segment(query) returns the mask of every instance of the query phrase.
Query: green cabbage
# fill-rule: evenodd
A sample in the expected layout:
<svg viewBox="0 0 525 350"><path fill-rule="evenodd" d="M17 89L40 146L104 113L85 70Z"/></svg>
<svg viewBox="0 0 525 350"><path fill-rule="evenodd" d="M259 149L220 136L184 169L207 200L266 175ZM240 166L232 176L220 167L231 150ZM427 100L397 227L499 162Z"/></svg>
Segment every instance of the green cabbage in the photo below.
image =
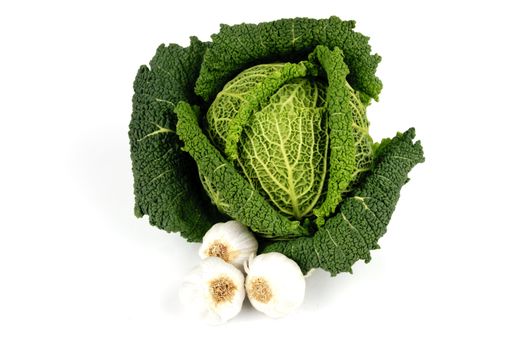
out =
<svg viewBox="0 0 525 350"><path fill-rule="evenodd" d="M224 25L208 44L193 38L187 49L176 45L160 46L149 67L142 65L135 80L132 118L129 132L135 185L135 211L138 216L148 215L151 223L169 232L178 231L190 241L199 241L212 224L233 218L248 226L259 236L260 250L281 252L298 262L304 272L318 266L334 274L351 270L351 265L359 259L370 260L370 250L378 248L377 241L384 233L410 169L424 159L420 143L412 141L415 135L413 129L375 145L370 137L366 109L372 99L377 99L382 86L375 72L380 56L370 54L368 38L354 31L355 23L333 17L323 20L296 18L258 24Z"/></svg>
<svg viewBox="0 0 525 350"><path fill-rule="evenodd" d="M250 184L255 188L280 211L291 217L299 219L310 214L320 197L327 171L328 136L326 131L325 100L325 86L320 82L306 78L295 78L278 87L245 121L238 143L234 143L234 150L238 152L236 164ZM231 124L234 124L247 100L247 96L264 83L266 79L281 72L284 64L264 64L249 68L230 81L218 95L207 112L208 132L218 148L225 152Z"/></svg>

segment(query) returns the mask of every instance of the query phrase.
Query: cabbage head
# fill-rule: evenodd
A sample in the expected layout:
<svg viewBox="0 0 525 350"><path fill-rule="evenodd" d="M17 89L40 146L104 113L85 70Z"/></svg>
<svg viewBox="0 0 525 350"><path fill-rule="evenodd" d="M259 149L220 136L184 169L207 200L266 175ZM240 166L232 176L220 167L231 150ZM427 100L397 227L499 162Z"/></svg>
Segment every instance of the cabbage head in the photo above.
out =
<svg viewBox="0 0 525 350"><path fill-rule="evenodd" d="M212 35L212 42L202 42L192 36L189 48L173 44L160 46L149 65L140 68L134 83L133 113L129 132L135 184L135 211L137 216L149 215L150 223L169 232L177 231L190 241L198 241L214 223L234 219L249 227L257 235L261 252L278 251L295 260L304 271L320 267L334 274L351 271L351 264L360 259L370 261L370 250L378 248L377 241L384 234L409 171L424 158L420 143L412 141L415 136L414 128L375 144L370 136L366 108L380 93L383 84L374 74L381 57L370 53L368 38L354 31L355 22L332 17L324 20L296 18L258 24L222 25L219 33Z"/></svg>

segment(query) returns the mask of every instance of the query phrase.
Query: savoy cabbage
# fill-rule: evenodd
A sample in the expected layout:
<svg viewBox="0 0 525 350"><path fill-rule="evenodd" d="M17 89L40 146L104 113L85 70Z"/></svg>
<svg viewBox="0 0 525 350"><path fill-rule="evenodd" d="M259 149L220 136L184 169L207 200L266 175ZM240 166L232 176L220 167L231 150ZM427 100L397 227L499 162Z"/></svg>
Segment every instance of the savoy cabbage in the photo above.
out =
<svg viewBox="0 0 525 350"><path fill-rule="evenodd" d="M299 18L257 24L223 25L211 42L202 42L193 37L188 48L173 44L160 46L149 65L140 68L134 83L133 112L129 132L135 182L136 216L148 215L151 223L169 232L178 230L188 241L198 241L214 223L232 218L251 228L259 237L261 250L281 252L296 261L304 271L320 267L334 274L350 270L357 259L370 260L370 250L378 248L377 241L384 234L409 171L418 163L424 161L421 144L413 141L415 134L413 129L375 144L370 136L366 108L380 93L382 85L374 73L381 57L370 53L368 38L354 31L355 22L332 17L322 20Z"/></svg>

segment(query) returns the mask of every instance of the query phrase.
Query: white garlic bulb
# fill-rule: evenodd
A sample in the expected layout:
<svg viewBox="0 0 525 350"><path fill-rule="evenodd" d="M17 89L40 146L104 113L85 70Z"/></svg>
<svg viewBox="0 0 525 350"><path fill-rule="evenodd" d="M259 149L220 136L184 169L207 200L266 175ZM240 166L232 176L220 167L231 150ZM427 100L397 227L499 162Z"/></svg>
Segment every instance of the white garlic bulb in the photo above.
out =
<svg viewBox="0 0 525 350"><path fill-rule="evenodd" d="M304 300L305 288L305 279L297 263L280 253L272 252L252 257L245 266L247 274L245 282L246 293L253 307L271 317L283 317L300 306Z"/></svg>
<svg viewBox="0 0 525 350"><path fill-rule="evenodd" d="M218 223L212 226L203 237L203 243L199 250L199 254L202 259L212 256L218 257L242 270L244 262L252 255L256 253L258 246L257 240L246 226L236 221L232 220L224 223Z"/></svg>
<svg viewBox="0 0 525 350"><path fill-rule="evenodd" d="M185 308L196 316L204 319L211 324L220 324L225 322L237 315L240 311L245 297L244 281L244 277L243 273L232 265L225 262L221 259L216 257L210 257L206 259L185 278L179 292L180 299Z"/></svg>

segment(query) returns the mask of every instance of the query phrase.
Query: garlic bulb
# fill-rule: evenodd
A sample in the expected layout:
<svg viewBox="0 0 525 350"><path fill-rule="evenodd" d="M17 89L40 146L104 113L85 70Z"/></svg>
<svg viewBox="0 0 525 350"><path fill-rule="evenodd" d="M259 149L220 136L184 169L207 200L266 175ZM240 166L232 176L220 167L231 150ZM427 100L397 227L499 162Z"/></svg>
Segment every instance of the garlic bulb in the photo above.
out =
<svg viewBox="0 0 525 350"><path fill-rule="evenodd" d="M212 256L218 257L242 270L244 262L253 254L257 252L258 245L257 241L247 227L236 221L232 220L224 223L218 223L212 226L204 236L202 245L199 250L199 254L202 259Z"/></svg>
<svg viewBox="0 0 525 350"><path fill-rule="evenodd" d="M271 253L262 254L250 259L248 264L245 264L245 269L247 273L245 284L247 295L253 307L271 317L281 317L286 315L300 306L304 300L305 288L305 279L297 263L280 253L273 252Z"/></svg>
<svg viewBox="0 0 525 350"><path fill-rule="evenodd" d="M185 278L179 292L179 296L182 303L188 310L198 317L200 317L212 324L219 324L227 321L237 315L240 311L245 297L244 282L244 277L243 273L232 265L225 262L221 259L216 257L210 257L206 259Z"/></svg>

